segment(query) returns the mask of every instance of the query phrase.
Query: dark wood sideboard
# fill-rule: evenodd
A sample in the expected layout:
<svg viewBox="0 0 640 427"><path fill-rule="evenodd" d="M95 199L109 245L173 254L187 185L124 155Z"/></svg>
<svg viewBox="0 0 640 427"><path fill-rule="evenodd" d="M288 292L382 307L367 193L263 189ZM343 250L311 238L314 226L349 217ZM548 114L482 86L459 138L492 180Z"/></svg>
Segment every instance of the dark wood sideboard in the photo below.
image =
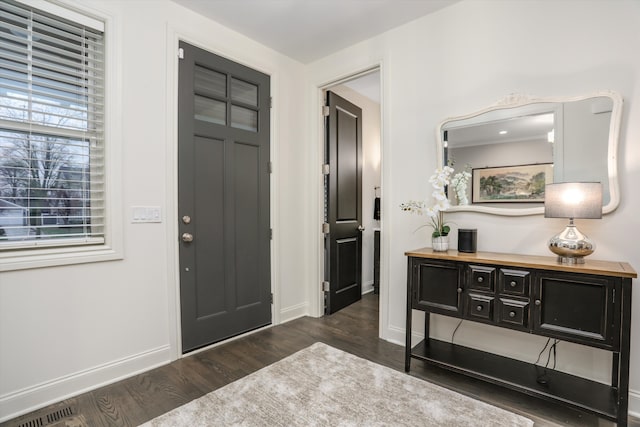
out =
<svg viewBox="0 0 640 427"><path fill-rule="evenodd" d="M454 250L434 252L430 247L404 253L408 257L405 371L409 372L412 357L416 359L538 397L563 403L617 422L619 426L627 426L629 380L632 279L638 275L628 263L602 261L587 259L586 264L570 265L558 263L555 257L531 256L487 252L461 253ZM542 366L431 338L429 333L430 313L454 317L612 351L611 385L606 384L547 368L541 376ZM411 346L412 310L425 311L425 338L415 346Z"/></svg>

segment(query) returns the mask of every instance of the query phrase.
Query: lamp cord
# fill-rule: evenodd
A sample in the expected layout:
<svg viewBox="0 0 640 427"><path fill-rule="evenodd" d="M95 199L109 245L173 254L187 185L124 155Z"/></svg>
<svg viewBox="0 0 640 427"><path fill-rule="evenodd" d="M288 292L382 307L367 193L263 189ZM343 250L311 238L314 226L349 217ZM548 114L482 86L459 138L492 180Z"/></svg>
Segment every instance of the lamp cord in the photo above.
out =
<svg viewBox="0 0 640 427"><path fill-rule="evenodd" d="M463 321L463 319L461 319L456 327L453 332L451 338L451 342L453 345L455 335L458 329L461 325Z"/></svg>
<svg viewBox="0 0 640 427"><path fill-rule="evenodd" d="M546 362L543 368L541 373L537 376L536 380L539 384L544 385L548 384L549 378L548 380L547 371L551 360L551 356L553 352L553 365L551 369L555 371L557 359L557 346L558 340L555 338L553 344L549 348ZM548 338L547 342L539 354L534 366L536 366L536 371L538 371L538 366L537 364L545 351L549 345L551 338Z"/></svg>

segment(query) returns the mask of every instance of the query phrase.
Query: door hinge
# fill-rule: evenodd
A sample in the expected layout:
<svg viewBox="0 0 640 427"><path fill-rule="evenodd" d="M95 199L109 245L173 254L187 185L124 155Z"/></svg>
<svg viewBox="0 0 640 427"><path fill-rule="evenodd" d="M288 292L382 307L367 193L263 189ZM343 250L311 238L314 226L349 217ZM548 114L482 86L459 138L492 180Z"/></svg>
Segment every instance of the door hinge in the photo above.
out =
<svg viewBox="0 0 640 427"><path fill-rule="evenodd" d="M273 240L273 230L274 229L270 228L269 235L270 240Z"/></svg>
<svg viewBox="0 0 640 427"><path fill-rule="evenodd" d="M183 48L179 48L178 51L178 58L180 59L184 59L184 50Z"/></svg>
<svg viewBox="0 0 640 427"><path fill-rule="evenodd" d="M273 164L270 160L268 163L268 172L269 174L273 173Z"/></svg>
<svg viewBox="0 0 640 427"><path fill-rule="evenodd" d="M270 296L270 303L273 304L273 293L271 293Z"/></svg>
<svg viewBox="0 0 640 427"><path fill-rule="evenodd" d="M323 164L322 167L322 171L323 175L329 175L330 173L330 165L328 164Z"/></svg>
<svg viewBox="0 0 640 427"><path fill-rule="evenodd" d="M322 291L325 292L329 292L330 290L330 282L328 281L324 281L321 283L322 287Z"/></svg>
<svg viewBox="0 0 640 427"><path fill-rule="evenodd" d="M330 112L330 107L328 106L323 106L322 109L322 115L326 117L329 116Z"/></svg>
<svg viewBox="0 0 640 427"><path fill-rule="evenodd" d="M329 234L330 232L330 227L329 223L323 223L322 226L322 233L325 234Z"/></svg>
<svg viewBox="0 0 640 427"><path fill-rule="evenodd" d="M272 108L273 106L273 97L270 97L269 100L269 108Z"/></svg>

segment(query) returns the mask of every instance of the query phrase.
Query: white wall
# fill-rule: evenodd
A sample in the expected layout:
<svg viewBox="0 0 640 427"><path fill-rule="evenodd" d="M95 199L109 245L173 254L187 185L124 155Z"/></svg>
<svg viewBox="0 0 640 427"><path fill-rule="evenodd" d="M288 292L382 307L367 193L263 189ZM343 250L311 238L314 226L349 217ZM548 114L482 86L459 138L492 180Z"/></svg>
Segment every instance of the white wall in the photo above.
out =
<svg viewBox="0 0 640 427"><path fill-rule="evenodd" d="M605 183L609 181L606 173L608 157L602 149L596 149L601 145L601 141L607 140L609 134L607 130L611 121L611 111L594 114L591 107L599 101L586 102L566 103L563 109L563 150L562 155L563 161L559 172L565 182L578 181L586 181L585 171L588 171L588 177L593 181ZM609 204L611 198L609 192L608 185L603 185L603 205ZM573 125L580 122L585 123L578 126Z"/></svg>
<svg viewBox="0 0 640 427"><path fill-rule="evenodd" d="M640 254L632 237L640 235L640 200L632 186L640 180L640 56L640 3L633 0L548 2L464 1L331 56L306 67L167 1L79 0L75 3L103 10L115 17L118 31L118 65L122 74L123 202L125 209L125 258L121 261L2 273L0 281L0 420L177 358L175 158L175 39L182 34L192 43L272 75L274 164L273 193L275 320L283 321L307 313L318 315L320 272L321 130L318 87L380 64L383 90L382 121L383 251L381 332L386 339L404 342L406 260L403 251L426 245L428 231L413 233L421 220L398 211L400 202L423 196L436 162L435 136L437 124L445 118L478 110L513 92L542 96L579 95L599 89L618 90L625 99L619 154L621 205L600 221L586 221L579 226L599 244L593 258L628 261L640 270ZM458 212L450 217L460 227L478 228L478 249L546 255L546 236L556 234L565 221L536 217L517 218ZM544 343L528 335L465 322L455 340L472 346L495 348L505 354L533 361ZM607 380L607 353L564 343L557 349L560 368ZM163 207L163 224L130 224L130 206L155 205ZM634 294L631 360L640 360L640 292ZM640 367L631 365L631 409L640 412ZM455 324L441 317L433 324L436 334L448 338Z"/></svg>
<svg viewBox="0 0 640 427"><path fill-rule="evenodd" d="M413 233L425 219L401 213L397 206L403 201L424 197L428 189L427 179L436 165L436 126L445 118L477 111L514 92L537 96L574 96L605 89L619 91L625 100L619 148L621 203L617 210L598 221L585 221L578 225L599 245L592 258L627 261L640 271L640 256L634 236L640 236L640 199L632 186L640 180L640 60L640 48L640 3L630 0L610 1L514 2L474 0L464 1L318 61L309 67L309 91L313 94L316 86L374 63L382 62L383 100L383 220L385 233L383 237L382 296L381 333L387 339L403 344L405 319L406 250L427 246L428 231ZM564 226L563 220L544 219L541 215L529 217L507 217L462 212L447 215L460 228L478 228L478 250L547 255L546 240ZM473 347L491 349L500 353L534 362L546 339L465 321L456 335L456 341ZM558 348L558 368L605 382L609 380L609 353L563 342ZM633 304L632 351L631 360L640 360L640 292L635 292ZM640 365L631 365L631 410L640 413ZM435 335L449 339L457 321L439 317L432 324ZM311 114L310 140L317 134L317 124ZM420 325L422 316L415 312L415 325ZM316 162L317 152L311 151L310 162ZM317 205L317 196L308 201ZM312 95L310 106L316 102Z"/></svg>
<svg viewBox="0 0 640 427"><path fill-rule="evenodd" d="M362 204L363 225L366 229L362 234L363 239L362 256L362 276L363 294L373 289L374 237L374 229L380 228L380 221L373 219L374 196L375 198L374 188L381 186L380 155L380 104L344 85L330 87L330 90L361 108L363 115L362 123L363 127L362 132L363 143ZM379 189L378 195L382 193Z"/></svg>
<svg viewBox="0 0 640 427"><path fill-rule="evenodd" d="M274 160L272 219L274 231L273 284L276 295L274 319L282 321L307 313L307 286L303 279L309 263L306 247L299 238L309 225L307 209L303 196L307 185L304 172L306 116L300 112L306 107L304 96L304 66L168 1L141 1L83 0L74 3L113 17L116 25L117 65L122 77L121 106L123 148L122 189L118 189L124 208L124 261L6 272L0 275L0 421L43 405L171 360L178 356L177 283L176 276L177 244L175 125L176 116L175 89L177 62L177 37L271 75L273 100L272 139ZM159 224L131 224L131 208L135 205L162 207L163 222Z"/></svg>

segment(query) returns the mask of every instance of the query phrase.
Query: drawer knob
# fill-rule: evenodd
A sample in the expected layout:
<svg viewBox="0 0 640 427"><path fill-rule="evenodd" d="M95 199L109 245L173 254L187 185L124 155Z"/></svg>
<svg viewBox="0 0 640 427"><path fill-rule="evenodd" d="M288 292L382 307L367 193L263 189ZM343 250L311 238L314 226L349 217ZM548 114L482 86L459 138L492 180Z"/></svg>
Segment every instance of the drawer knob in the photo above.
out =
<svg viewBox="0 0 640 427"><path fill-rule="evenodd" d="M538 306L542 305L541 304L541 301L538 299L535 300L535 305Z"/></svg>
<svg viewBox="0 0 640 427"><path fill-rule="evenodd" d="M482 283L484 280L485 279L481 276L480 275L477 279L478 284L479 283Z"/></svg>
<svg viewBox="0 0 640 427"><path fill-rule="evenodd" d="M516 312L514 311L510 311L509 313L509 317L512 318L514 318L516 316Z"/></svg>
<svg viewBox="0 0 640 427"><path fill-rule="evenodd" d="M476 308L477 311L481 311L483 310L483 306L482 305L478 305Z"/></svg>
<svg viewBox="0 0 640 427"><path fill-rule="evenodd" d="M517 286L517 282L515 281L511 281L510 284L511 287L515 287Z"/></svg>

